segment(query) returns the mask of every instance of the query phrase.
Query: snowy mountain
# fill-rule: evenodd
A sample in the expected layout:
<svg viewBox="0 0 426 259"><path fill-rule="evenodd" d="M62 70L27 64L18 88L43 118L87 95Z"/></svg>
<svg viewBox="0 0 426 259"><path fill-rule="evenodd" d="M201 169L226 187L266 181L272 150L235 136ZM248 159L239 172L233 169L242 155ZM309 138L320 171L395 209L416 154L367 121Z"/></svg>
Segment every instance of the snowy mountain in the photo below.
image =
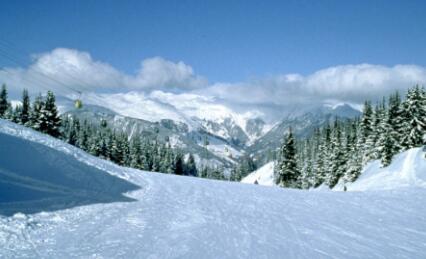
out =
<svg viewBox="0 0 426 259"><path fill-rule="evenodd" d="M240 147L232 142L218 136L209 133L202 128L195 130L190 130L188 125L182 122L167 119L163 119L155 122L124 116L101 106L90 105L86 105L81 109L75 109L65 112L62 116L71 116L79 118L81 121L86 120L98 125L103 121L107 121L109 126L117 130L125 132L130 136L137 134L141 134L146 138L154 139L161 142L168 141L172 147L178 148L182 150L186 153L190 153L195 154L197 163L201 165L232 167L242 152ZM204 140L208 140L209 144L207 147Z"/></svg>
<svg viewBox="0 0 426 259"><path fill-rule="evenodd" d="M351 118L359 115L359 111L348 105L324 106L303 112L305 109L293 112L282 120L264 122L262 111L253 109L238 111L214 98L195 94L175 94L156 91L149 94L138 92L111 94L85 94L84 99L85 104L82 110L73 109L73 103L65 99L59 99L60 112L96 122L102 119L108 121L109 125L131 134L138 133L161 140L170 139L173 146L180 148L184 151L194 153L198 158L199 163L218 165L228 168L232 167L243 153L252 155L261 164L269 161L271 155L281 142L283 134L290 125L294 127L296 135L303 136L311 134L314 128L332 120L336 117L343 118ZM209 145L204 145L207 138Z"/></svg>
<svg viewBox="0 0 426 259"><path fill-rule="evenodd" d="M332 122L336 119L343 120L350 118L353 118L362 114L357 110L348 105L339 105L341 106L330 107L326 106L320 107L318 109L295 116L288 116L278 123L262 136L257 139L247 148L247 152L253 155L260 165L269 162L273 157L273 153L280 147L284 135L288 130L290 126L296 137L305 137L309 136L313 133L314 129L325 125Z"/></svg>
<svg viewBox="0 0 426 259"><path fill-rule="evenodd" d="M426 188L426 152L424 148L413 148L395 156L392 162L389 166L385 167L382 166L380 161L376 160L368 163L363 169L358 179L352 183L346 183L347 191L365 191L392 190L402 188ZM243 178L240 182L253 184L256 180L259 185L271 186L275 185L273 181L274 167L274 162L270 162ZM336 191L343 191L344 187L344 183L341 181L332 189Z"/></svg>
<svg viewBox="0 0 426 259"><path fill-rule="evenodd" d="M210 133L228 140L241 138L244 140L252 139L259 135L259 131L247 130L246 127L248 120L259 118L262 113L252 110L241 113L235 111L226 105L213 98L195 94L175 94L157 91L148 94L141 92L134 92L114 94L88 94L85 98L86 102L90 104L106 107L115 112L121 115L153 122L157 122L164 119L167 119L187 124L190 130L196 130L201 127ZM232 131L238 131L236 134ZM263 128L261 125L260 132Z"/></svg>
<svg viewBox="0 0 426 259"><path fill-rule="evenodd" d="M91 156L58 140L0 119L0 134L1 147L0 166L2 190L0 225L0 258L77 258L264 258L425 258L426 226L424 200L426 196L426 189L411 185L404 188L378 192L342 192L293 190L162 174L145 172L117 166L111 163ZM86 205L80 206L79 199L87 199L93 192L97 192L97 200L87 200ZM61 195L68 197L63 206L56 207ZM111 190L96 189L105 185ZM24 160L29 166L16 164ZM16 189L20 189L20 195L15 195ZM31 194L41 192L48 196ZM32 215L20 212L37 212ZM30 165L37 165L36 171Z"/></svg>

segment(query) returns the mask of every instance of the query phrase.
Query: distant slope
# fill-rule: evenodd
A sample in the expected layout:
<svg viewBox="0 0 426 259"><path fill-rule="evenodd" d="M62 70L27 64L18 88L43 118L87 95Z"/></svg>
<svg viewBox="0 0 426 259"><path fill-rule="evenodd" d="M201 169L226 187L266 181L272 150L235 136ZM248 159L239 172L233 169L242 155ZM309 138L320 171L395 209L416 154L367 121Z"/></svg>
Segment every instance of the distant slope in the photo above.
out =
<svg viewBox="0 0 426 259"><path fill-rule="evenodd" d="M364 167L358 179L352 183L346 183L347 191L360 191L383 190L389 190L407 187L417 187L426 188L426 160L425 155L426 153L423 148L413 148L394 156L392 163L387 167L383 168L380 161L376 160L369 163ZM253 184L257 180L258 184L268 186L275 185L273 182L273 162L270 162L259 169L251 173L242 180L243 183L249 183ZM341 180L332 190L343 191L344 185Z"/></svg>
<svg viewBox="0 0 426 259"><path fill-rule="evenodd" d="M26 147L37 143L41 151L38 157L27 156L26 160L31 163L38 158L47 160L58 167L54 174L61 175L68 167L62 167L48 157L58 152L67 157L66 161L72 163L81 162L87 165L90 173L96 168L125 179L141 188L125 195L137 201L87 205L62 210L26 215L18 213L11 217L0 216L0 258L202 258L426 258L426 225L425 188L406 188L389 191L373 192L341 192L317 191L313 192L208 180L197 178L144 172L128 168L124 168L91 156L49 137L7 122L0 121L0 133L5 135L1 143L10 138L17 138L26 143L17 147Z"/></svg>
<svg viewBox="0 0 426 259"><path fill-rule="evenodd" d="M408 187L421 187L426 188L426 163L425 152L423 148L413 148L397 155L393 159L392 163L387 167L383 168L378 160L369 163L363 170L359 178L355 182L346 184L347 190L352 191L379 190L389 190ZM341 181L333 190L343 190L343 183Z"/></svg>
<svg viewBox="0 0 426 259"><path fill-rule="evenodd" d="M361 113L348 105L341 105L336 107L321 107L315 110L295 116L289 116L285 118L278 123L270 130L265 134L258 138L246 148L246 152L252 155L259 164L263 164L270 161L273 156L273 154L280 147L284 135L288 130L291 127L296 137L305 137L309 136L313 133L314 129L325 125L335 120L335 119L344 120L357 117Z"/></svg>
<svg viewBox="0 0 426 259"><path fill-rule="evenodd" d="M240 156L241 148L230 141L216 135L213 135L202 128L190 130L187 124L181 122L168 119L164 119L154 122L123 116L100 106L90 105L86 105L81 109L73 109L64 113L63 116L72 116L82 120L86 120L95 124L100 124L101 120L107 121L109 126L113 128L124 132L131 136L139 134L148 139L157 140L164 143L167 138L172 147L178 148L185 153L191 153L196 155L196 160L199 165L207 165L211 166L216 165L221 165L225 167L232 167L236 159ZM204 139L208 139L210 144L206 150L204 143Z"/></svg>
<svg viewBox="0 0 426 259"><path fill-rule="evenodd" d="M241 180L242 183L247 183L254 184L255 182L260 185L271 186L275 185L274 180L274 174L273 174L275 162L270 162L253 172L248 175Z"/></svg>

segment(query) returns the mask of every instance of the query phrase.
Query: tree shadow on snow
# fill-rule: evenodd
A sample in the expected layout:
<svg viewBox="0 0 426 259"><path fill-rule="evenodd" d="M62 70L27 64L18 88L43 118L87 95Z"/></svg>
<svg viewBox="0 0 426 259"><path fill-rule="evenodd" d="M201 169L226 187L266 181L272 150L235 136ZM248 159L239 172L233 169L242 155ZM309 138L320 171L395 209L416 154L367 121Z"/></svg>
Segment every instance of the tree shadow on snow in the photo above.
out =
<svg viewBox="0 0 426 259"><path fill-rule="evenodd" d="M134 200L123 195L123 193L138 189L138 186L81 162L69 155L43 145L0 133L0 214L9 216L18 212L27 213L33 213L58 210L96 203L125 202Z"/></svg>

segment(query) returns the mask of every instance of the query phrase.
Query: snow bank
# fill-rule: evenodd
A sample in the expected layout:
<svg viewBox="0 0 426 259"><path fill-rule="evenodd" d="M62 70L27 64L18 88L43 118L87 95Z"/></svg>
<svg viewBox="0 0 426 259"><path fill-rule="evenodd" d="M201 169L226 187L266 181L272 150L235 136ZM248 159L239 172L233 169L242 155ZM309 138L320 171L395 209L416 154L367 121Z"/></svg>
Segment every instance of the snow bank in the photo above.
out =
<svg viewBox="0 0 426 259"><path fill-rule="evenodd" d="M121 194L138 189L138 186L96 168L74 158L71 154L67 154L63 149L55 149L36 142L29 141L23 138L3 133L7 127L10 133L15 129L20 129L20 127L11 123L0 121L0 214L9 216L19 212L32 213L70 208L77 206L103 202L131 201L133 200ZM36 132L21 128L21 133L25 131L30 135L37 136ZM63 143L57 143L71 151L78 151ZM40 135L40 139L52 140L54 139Z"/></svg>
<svg viewBox="0 0 426 259"><path fill-rule="evenodd" d="M262 185L269 186L273 186L275 185L274 180L274 174L273 174L275 162L269 162L261 167L255 171L251 173L241 180L242 183L246 183L253 184L257 181L257 184Z"/></svg>
<svg viewBox="0 0 426 259"><path fill-rule="evenodd" d="M413 148L397 155L393 159L392 163L387 167L383 168L379 160L371 162L365 166L359 178L355 182L346 184L347 190L352 191L388 190L409 187L419 187L426 188L426 162L425 153L422 148ZM343 190L343 183L341 181L333 190Z"/></svg>

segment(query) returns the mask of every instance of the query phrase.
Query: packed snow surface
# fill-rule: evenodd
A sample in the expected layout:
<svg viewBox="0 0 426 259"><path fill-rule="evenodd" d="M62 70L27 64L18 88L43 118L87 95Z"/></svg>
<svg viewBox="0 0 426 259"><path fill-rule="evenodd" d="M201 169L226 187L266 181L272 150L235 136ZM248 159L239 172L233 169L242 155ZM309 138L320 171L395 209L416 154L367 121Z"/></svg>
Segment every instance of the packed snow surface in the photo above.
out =
<svg viewBox="0 0 426 259"><path fill-rule="evenodd" d="M414 186L384 191L344 192L288 190L275 187L267 187L145 172L117 166L109 162L95 158L59 141L4 121L0 121L0 133L19 139L29 145L42 144L46 163L55 163L59 157L57 153L49 159L52 150L62 152L68 162L75 160L97 169L86 173L91 174L106 172L141 187L125 194L134 201L94 204L32 214L16 213L12 216L0 216L0 258L217 258L426 258L426 209L424 205L426 189ZM31 153L26 153L25 144L13 149L7 145L7 137L2 137L0 148L10 150L17 155L26 157L29 161L33 158ZM68 175L70 168L66 167L55 173ZM14 161L4 161L0 156L0 168Z"/></svg>
<svg viewBox="0 0 426 259"><path fill-rule="evenodd" d="M274 180L274 176L273 174L275 162L269 162L261 167L255 171L251 173L241 180L242 183L248 183L253 184L256 182L260 185L271 186L275 185Z"/></svg>

